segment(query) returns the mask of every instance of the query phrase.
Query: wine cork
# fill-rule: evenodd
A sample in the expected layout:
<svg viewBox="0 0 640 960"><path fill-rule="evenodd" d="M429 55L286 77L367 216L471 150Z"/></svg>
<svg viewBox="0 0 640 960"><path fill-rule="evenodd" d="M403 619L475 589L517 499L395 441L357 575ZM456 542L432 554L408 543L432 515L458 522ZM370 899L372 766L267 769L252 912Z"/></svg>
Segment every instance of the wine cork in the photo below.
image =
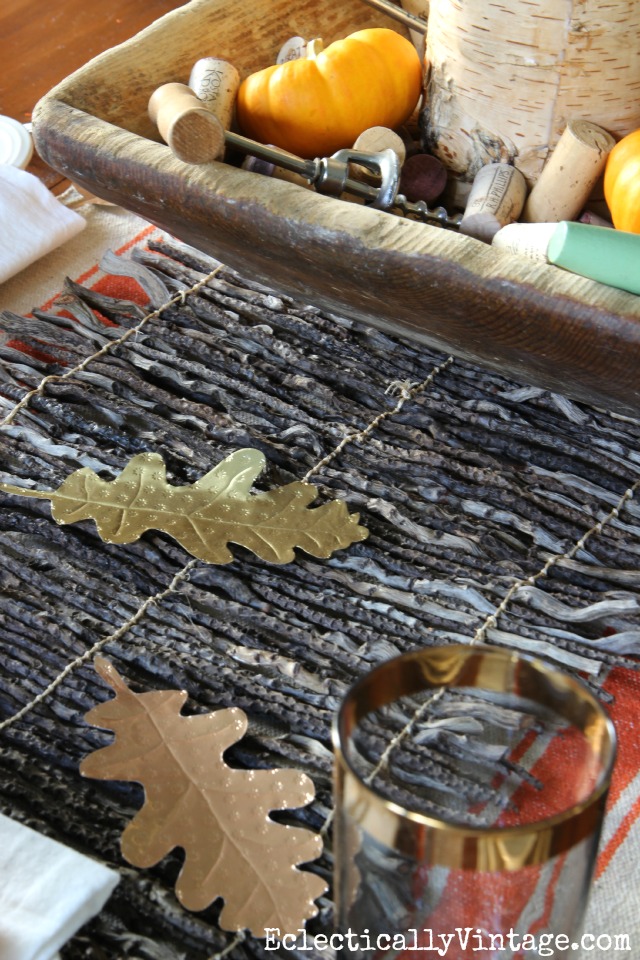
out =
<svg viewBox="0 0 640 960"><path fill-rule="evenodd" d="M419 153L412 156L407 159L402 169L399 190L411 202L423 201L430 204L440 197L447 184L448 175L445 167L437 158L429 154Z"/></svg>
<svg viewBox="0 0 640 960"><path fill-rule="evenodd" d="M481 167L474 179L464 214L459 226L460 232L490 243L499 229L518 219L522 211L526 197L526 182L522 173L513 166L503 163L494 163Z"/></svg>
<svg viewBox="0 0 640 960"><path fill-rule="evenodd" d="M556 223L513 223L500 229L493 238L492 247L507 253L524 256L531 260L548 263L547 253L550 241L557 227Z"/></svg>
<svg viewBox="0 0 640 960"><path fill-rule="evenodd" d="M233 64L223 58L207 57L197 61L192 68L189 81L189 86L199 99L217 116L225 130L231 129L233 118L237 91L240 83L240 74Z"/></svg>
<svg viewBox="0 0 640 960"><path fill-rule="evenodd" d="M404 124L402 126L395 128L395 131L402 140L404 144L406 156L407 157L411 156L416 153L423 153L424 149L418 137L414 137L414 132L408 125Z"/></svg>
<svg viewBox="0 0 640 960"><path fill-rule="evenodd" d="M526 202L522 219L531 222L556 222L575 219L580 214L605 166L607 157L615 143L615 139L606 131L595 124L585 120L578 119L569 121L551 156L545 165Z"/></svg>
<svg viewBox="0 0 640 960"><path fill-rule="evenodd" d="M406 157L406 147L402 137L389 128L382 126L374 126L367 129L360 134L353 145L353 149L364 152L375 153L388 148L392 149L397 155L401 166L404 162Z"/></svg>
<svg viewBox="0 0 640 960"><path fill-rule="evenodd" d="M293 36L286 41L281 47L276 59L276 64L278 65L295 60L304 58L306 55L307 41L303 38L299 36Z"/></svg>
<svg viewBox="0 0 640 960"><path fill-rule="evenodd" d="M593 210L584 210L578 219L582 223L604 227L613 228L613 225L610 219L601 216Z"/></svg>
<svg viewBox="0 0 640 960"><path fill-rule="evenodd" d="M403 139L391 129L383 126L374 126L363 131L357 138L353 145L353 149L366 153L376 153L389 148L395 153L401 167L406 156L406 148ZM356 163L349 163L349 178L374 185L379 184L379 178L365 167Z"/></svg>
<svg viewBox="0 0 640 960"><path fill-rule="evenodd" d="M438 201L445 206L447 210L454 211L464 211L468 203L472 185L471 183L457 179L455 176L450 176L444 191Z"/></svg>
<svg viewBox="0 0 640 960"><path fill-rule="evenodd" d="M177 157L186 163L197 164L211 161L222 155L225 145L224 129L219 119L203 104L189 87L180 83L167 83L156 89L150 98L148 108L150 118L157 126L162 137Z"/></svg>
<svg viewBox="0 0 640 960"><path fill-rule="evenodd" d="M275 164L264 159L249 155L244 158L241 165L242 169L265 176L272 177L275 169Z"/></svg>
<svg viewBox="0 0 640 960"><path fill-rule="evenodd" d="M241 164L242 169L289 182L308 189L312 189L312 184L300 175L262 159L254 156L246 156Z"/></svg>

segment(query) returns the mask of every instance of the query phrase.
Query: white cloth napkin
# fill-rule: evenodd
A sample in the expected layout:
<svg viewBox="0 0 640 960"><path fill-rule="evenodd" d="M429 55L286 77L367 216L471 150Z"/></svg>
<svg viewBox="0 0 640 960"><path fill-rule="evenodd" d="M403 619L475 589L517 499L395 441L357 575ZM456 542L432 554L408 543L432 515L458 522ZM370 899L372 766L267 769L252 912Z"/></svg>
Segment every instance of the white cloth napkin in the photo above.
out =
<svg viewBox="0 0 640 960"><path fill-rule="evenodd" d="M120 878L116 872L89 858L7 817L0 815L0 960L51 960L60 948L87 922L101 910Z"/></svg>
<svg viewBox="0 0 640 960"><path fill-rule="evenodd" d="M9 165L0 165L0 284L80 232L86 225L84 218L58 201L37 177L28 172Z"/></svg>

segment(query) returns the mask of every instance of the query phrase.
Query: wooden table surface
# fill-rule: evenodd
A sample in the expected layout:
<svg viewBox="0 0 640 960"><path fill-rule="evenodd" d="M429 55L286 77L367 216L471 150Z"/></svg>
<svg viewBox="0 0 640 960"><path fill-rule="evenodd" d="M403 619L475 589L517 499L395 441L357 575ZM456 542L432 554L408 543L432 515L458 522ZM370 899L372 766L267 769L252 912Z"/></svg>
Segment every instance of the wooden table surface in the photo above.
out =
<svg viewBox="0 0 640 960"><path fill-rule="evenodd" d="M128 38L169 11L181 5L180 0L113 0L106 4L92 4L82 0L4 0L0 6L0 55L2 63L0 74L0 113L24 123L29 121L36 102L56 84L96 55ZM53 190L67 182L35 155L29 170L37 175Z"/></svg>

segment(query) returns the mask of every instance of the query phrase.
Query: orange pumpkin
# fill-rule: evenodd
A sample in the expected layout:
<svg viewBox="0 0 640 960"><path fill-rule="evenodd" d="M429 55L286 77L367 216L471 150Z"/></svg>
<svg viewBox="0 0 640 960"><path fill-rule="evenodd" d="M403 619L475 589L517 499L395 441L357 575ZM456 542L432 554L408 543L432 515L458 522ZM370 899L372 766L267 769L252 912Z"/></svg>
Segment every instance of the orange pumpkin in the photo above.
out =
<svg viewBox="0 0 640 960"><path fill-rule="evenodd" d="M604 185L605 198L615 227L621 230L634 233L640 233L640 129L622 138L609 154L605 168Z"/></svg>
<svg viewBox="0 0 640 960"><path fill-rule="evenodd" d="M264 143L270 143L306 158L327 156L342 148L350 148L363 130L379 125L394 128L406 121L416 107L422 88L422 62L413 44L394 30L382 28L360 30L334 43L315 55L269 67L247 77L240 86L237 97L237 118L240 129L247 136Z"/></svg>

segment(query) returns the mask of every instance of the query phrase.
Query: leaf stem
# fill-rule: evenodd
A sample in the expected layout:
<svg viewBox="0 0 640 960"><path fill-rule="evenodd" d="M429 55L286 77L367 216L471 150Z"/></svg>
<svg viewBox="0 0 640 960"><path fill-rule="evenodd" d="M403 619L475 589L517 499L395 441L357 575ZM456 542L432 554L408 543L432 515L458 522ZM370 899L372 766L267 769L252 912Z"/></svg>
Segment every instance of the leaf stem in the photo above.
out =
<svg viewBox="0 0 640 960"><path fill-rule="evenodd" d="M27 488L5 483L0 483L0 490L1 490L7 493L27 497L43 499L51 499L55 492L56 491L45 491Z"/></svg>

